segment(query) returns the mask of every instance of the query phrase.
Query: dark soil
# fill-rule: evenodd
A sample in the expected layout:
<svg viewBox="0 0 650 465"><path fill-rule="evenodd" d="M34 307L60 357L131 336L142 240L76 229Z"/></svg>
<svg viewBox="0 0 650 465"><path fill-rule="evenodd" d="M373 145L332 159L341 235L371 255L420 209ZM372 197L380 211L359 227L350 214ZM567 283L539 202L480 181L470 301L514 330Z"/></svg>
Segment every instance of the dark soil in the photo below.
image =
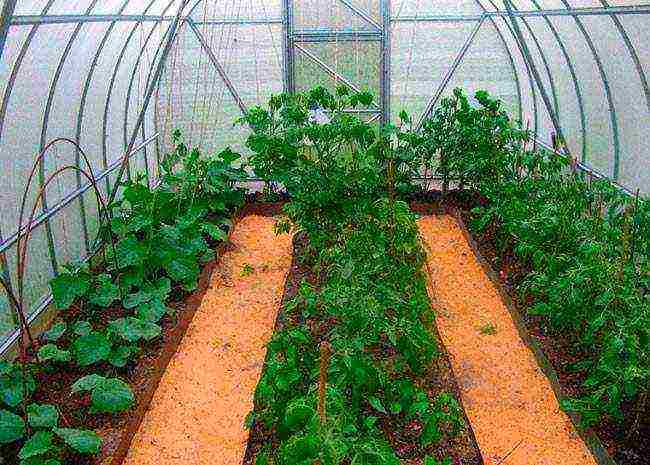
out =
<svg viewBox="0 0 650 465"><path fill-rule="evenodd" d="M405 465L421 465L426 455L418 441L423 425L416 421L407 422L402 419L386 416L379 419L379 423L396 453ZM308 238L298 233L293 240L293 261L285 283L284 293L275 327L276 332L281 330L287 318L283 310L296 294L303 279L317 287L321 279L310 267L309 259L305 259L309 253ZM453 465L483 465L482 457L466 416L464 416L464 425L460 433L448 440L441 441L432 449L425 451L439 459L451 456ZM417 384L429 393L431 400L442 393L453 393L454 397L460 402L459 390L454 377L448 355L442 345L437 329L431 328L435 335L441 353L421 377L417 380ZM270 443L277 444L278 438L259 421L252 425L243 465L254 465L257 454L263 446ZM311 319L307 321L291 321L296 324L304 324L308 326L315 340L319 341L337 321ZM392 358L395 353L382 347L377 349L383 358ZM367 414L377 416L377 412L369 409Z"/></svg>
<svg viewBox="0 0 650 465"><path fill-rule="evenodd" d="M493 232L477 233L472 231L471 234L477 245L480 253L498 277L501 285L513 302L519 318L535 344L540 348L549 362L557 380L561 398L583 396L587 392L583 387L583 383L587 377L586 373L571 368L574 363L589 357L583 350L572 334L555 331L543 316L530 315L526 310L531 302L521 297L517 291L518 286L530 271L528 266L518 260L512 250L499 250L495 242ZM619 423L613 419L605 419L599 424L591 428L586 432L595 434L611 457L619 465L650 465L650 417L647 404L644 411L639 411L639 407L632 403L628 403L623 406L624 421ZM482 198L464 193L455 192L443 199L434 196L433 208L451 213L458 212L468 226L471 221L470 210L482 203Z"/></svg>
<svg viewBox="0 0 650 465"><path fill-rule="evenodd" d="M57 404L61 417L59 426L72 428L93 429L103 438L102 452L94 457L82 456L71 453L64 457L65 465L120 465L126 456L132 440L142 421L164 372L176 351L209 285L212 272L216 267L218 258L229 248L228 244L207 241L216 251L217 258L206 265L200 277L197 290L188 296L181 288L173 289L167 306L174 310L171 315L167 315L161 320L162 336L154 341L146 344L141 353L135 360L131 360L124 368L117 368L105 363L82 368L72 364L61 365L41 370L35 374L37 389L33 396L33 402ZM89 414L90 394L71 395L71 386L80 378L93 372L108 377L119 377L130 385L134 393L135 403L132 409L120 414ZM117 305L92 315L86 313L76 304L57 316L68 323L82 319L91 321L95 329L102 328L114 319L131 315L132 311ZM245 205L238 217L254 214L273 217L281 213L282 203L254 204ZM18 453L22 444L13 443L0 447L0 464L19 464ZM69 329L57 343L58 347L68 347L71 342Z"/></svg>

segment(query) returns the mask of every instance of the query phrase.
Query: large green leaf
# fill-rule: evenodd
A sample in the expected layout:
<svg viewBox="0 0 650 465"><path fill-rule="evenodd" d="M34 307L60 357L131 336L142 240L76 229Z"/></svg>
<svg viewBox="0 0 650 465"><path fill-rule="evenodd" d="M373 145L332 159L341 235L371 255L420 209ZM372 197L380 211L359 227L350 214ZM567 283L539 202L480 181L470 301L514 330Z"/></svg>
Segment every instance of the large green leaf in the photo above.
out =
<svg viewBox="0 0 650 465"><path fill-rule="evenodd" d="M114 283L110 275L106 274L102 274L97 277L95 287L91 292L89 298L90 302L101 307L108 307L120 297L119 287Z"/></svg>
<svg viewBox="0 0 650 465"><path fill-rule="evenodd" d="M71 355L69 351L60 349L54 344L47 344L38 349L38 357L41 362L49 361L62 362L67 362L71 360Z"/></svg>
<svg viewBox="0 0 650 465"><path fill-rule="evenodd" d="M30 438L24 444L19 453L19 458L22 459L43 455L51 451L55 446L52 441L54 436L52 432L48 431L38 431Z"/></svg>
<svg viewBox="0 0 650 465"><path fill-rule="evenodd" d="M102 441L98 435L92 431L66 428L56 428L54 431L66 444L76 451L82 454L95 454L99 452L101 447Z"/></svg>
<svg viewBox="0 0 650 465"><path fill-rule="evenodd" d="M23 369L17 364L7 364L0 375L0 400L10 407L17 407L25 398L30 396L36 390L36 383L32 375L28 372L23 375Z"/></svg>
<svg viewBox="0 0 650 465"><path fill-rule="evenodd" d="M53 325L50 329L43 334L44 339L49 342L54 342L58 340L65 332L67 328L67 324L63 321L59 321Z"/></svg>
<svg viewBox="0 0 650 465"><path fill-rule="evenodd" d="M102 333L94 331L84 336L81 336L75 340L72 346L74 355L77 362L80 366L88 366L106 359L110 353L111 345L106 336Z"/></svg>
<svg viewBox="0 0 650 465"><path fill-rule="evenodd" d="M105 380L106 378L96 374L92 374L83 377L77 380L72 386L72 392L77 393L87 391L91 391Z"/></svg>
<svg viewBox="0 0 650 465"><path fill-rule="evenodd" d="M92 410L96 412L107 413L116 413L128 410L133 404L135 400L134 395L129 385L121 380L116 378L106 379L100 383L93 389L91 397L92 401Z"/></svg>
<svg viewBox="0 0 650 465"><path fill-rule="evenodd" d="M137 346L133 345L120 345L113 348L108 358L109 363L116 367L122 368L126 365L133 355L137 354L140 350Z"/></svg>
<svg viewBox="0 0 650 465"><path fill-rule="evenodd" d="M139 319L134 317L125 317L112 321L109 325L109 330L123 339L129 342L135 342L141 339L150 340L161 335L161 328L157 324Z"/></svg>
<svg viewBox="0 0 650 465"><path fill-rule="evenodd" d="M179 282L192 280L198 277L200 270L197 261L187 257L177 257L164 265L165 270L173 280Z"/></svg>
<svg viewBox="0 0 650 465"><path fill-rule="evenodd" d="M72 273L62 273L50 281L53 297L56 307L60 310L64 310L70 307L76 298L84 296L90 287L90 275L84 272Z"/></svg>
<svg viewBox="0 0 650 465"><path fill-rule="evenodd" d="M28 421L31 426L35 428L53 428L58 426L59 413L54 405L48 404L35 404L35 403L27 406Z"/></svg>
<svg viewBox="0 0 650 465"><path fill-rule="evenodd" d="M134 308L140 305L149 301L154 297L152 293L143 290L137 291L139 292L128 294L123 300L123 306L128 309Z"/></svg>
<svg viewBox="0 0 650 465"><path fill-rule="evenodd" d="M22 418L9 411L4 410L0 410L0 444L6 444L11 443L23 437L25 433L25 423Z"/></svg>
<svg viewBox="0 0 650 465"><path fill-rule="evenodd" d="M144 303L138 306L137 311L137 316L140 320L150 322L156 323L160 321L164 315L168 312L168 309L162 300L155 299L148 302Z"/></svg>

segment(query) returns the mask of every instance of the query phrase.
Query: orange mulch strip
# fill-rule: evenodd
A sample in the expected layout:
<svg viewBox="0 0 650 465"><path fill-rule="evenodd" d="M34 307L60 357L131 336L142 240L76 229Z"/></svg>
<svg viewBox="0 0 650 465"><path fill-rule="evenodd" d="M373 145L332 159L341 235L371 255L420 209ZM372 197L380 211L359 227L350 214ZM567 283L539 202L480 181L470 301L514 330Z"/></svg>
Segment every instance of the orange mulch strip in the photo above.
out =
<svg viewBox="0 0 650 465"><path fill-rule="evenodd" d="M549 382L537 364L533 354L522 340L507 308L475 256L460 227L452 216L424 216L417 222L428 249L428 268L431 275L432 296L438 307L437 325L443 341L450 355L453 369L461 391L462 401L486 465L592 465L596 463L566 414L562 412Z"/></svg>
<svg viewBox="0 0 650 465"><path fill-rule="evenodd" d="M251 214L237 223L231 237L234 247L223 256L211 279L211 285L193 319L183 340L165 372L148 411L132 443L124 465L241 465L244 456L248 434L244 426L245 417L253 407L253 395L263 367L266 351L265 346L271 336L292 258L291 235L274 235L275 219Z"/></svg>

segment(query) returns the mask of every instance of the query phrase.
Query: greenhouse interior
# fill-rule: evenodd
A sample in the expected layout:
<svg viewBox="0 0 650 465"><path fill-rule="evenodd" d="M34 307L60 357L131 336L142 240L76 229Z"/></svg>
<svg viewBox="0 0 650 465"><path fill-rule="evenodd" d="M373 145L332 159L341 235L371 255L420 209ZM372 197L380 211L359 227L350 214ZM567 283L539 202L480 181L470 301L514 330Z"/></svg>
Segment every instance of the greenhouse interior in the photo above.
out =
<svg viewBox="0 0 650 465"><path fill-rule="evenodd" d="M0 465L650 465L650 32L650 1L623 0L2 0L0 27Z"/></svg>

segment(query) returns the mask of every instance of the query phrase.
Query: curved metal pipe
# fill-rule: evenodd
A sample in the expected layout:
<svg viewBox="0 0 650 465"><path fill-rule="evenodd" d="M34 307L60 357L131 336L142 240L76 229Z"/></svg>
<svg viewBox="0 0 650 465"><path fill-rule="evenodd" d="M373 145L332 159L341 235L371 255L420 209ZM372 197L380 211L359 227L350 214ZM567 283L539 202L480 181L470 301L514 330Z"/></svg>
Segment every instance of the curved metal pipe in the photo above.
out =
<svg viewBox="0 0 650 465"><path fill-rule="evenodd" d="M27 36L15 61L10 74L0 107L0 141L2 137L6 115L6 112L16 79L21 66L33 39L41 25L35 24L31 29ZM46 227L48 238L50 260L53 273L56 273L57 267L57 262L55 250L52 246L53 242L53 238L49 222ZM45 16L53 4L55 0L49 0L40 13Z"/></svg>
<svg viewBox="0 0 650 465"><path fill-rule="evenodd" d="M46 140L50 114L56 88L65 63L73 45L83 26L83 23L78 23L71 35L60 58L51 83L41 125L40 147L41 151L46 144ZM80 213L85 246L87 253L89 250L89 242L84 203L82 197L80 197ZM41 183L45 177L45 167L43 162L39 169L39 179ZM90 14L99 0L93 0L84 13L86 15ZM43 210L47 211L47 196L44 192L43 199ZM49 221L46 227L49 228ZM50 245L54 248L54 243Z"/></svg>
<svg viewBox="0 0 650 465"><path fill-rule="evenodd" d="M621 36L635 65L636 70L639 75L646 99L646 103L649 111L650 111L650 91L646 75L639 57L625 29L617 15L612 13L610 16ZM600 0L601 4L609 9L610 6L606 0Z"/></svg>
<svg viewBox="0 0 650 465"><path fill-rule="evenodd" d="M517 94L518 110L518 116L519 122L523 120L522 96L520 79L513 56L507 43L503 35L492 16L488 15L487 17L495 30L503 46L508 58L515 80ZM483 14L488 14L487 10L479 0L473 0L483 12Z"/></svg>
<svg viewBox="0 0 650 465"><path fill-rule="evenodd" d="M108 162L107 135L108 115L112 94L119 69L127 49L133 36L142 23L138 21L131 30L125 41L116 61L109 84L108 91L104 108L102 126L102 158L106 166ZM146 14L157 0L151 0L142 14ZM127 177L130 178L130 164L127 159Z"/></svg>
<svg viewBox="0 0 650 465"><path fill-rule="evenodd" d="M597 66L604 89L609 108L613 136L614 150L614 165L613 180L617 181L619 176L620 162L620 144L618 126L618 120L610 86L604 67L593 42L581 19L576 14L571 15L583 36L592 54ZM572 6L565 0L561 0L562 4L569 10Z"/></svg>
<svg viewBox="0 0 650 465"><path fill-rule="evenodd" d="M124 146L126 147L128 143L127 135L128 123L129 105L136 74L142 58L151 38L157 27L161 25L163 21L158 21L152 27L147 36L134 64L128 88L125 102L123 124L123 132ZM150 179L147 153L146 155L146 148L144 152L144 158L146 175L148 180ZM163 17L175 1L171 0L161 14ZM165 32L160 41L157 50L159 50L164 42L167 34ZM151 69L150 67L148 76L150 76ZM145 85L150 81L146 80Z"/></svg>
<svg viewBox="0 0 650 465"><path fill-rule="evenodd" d="M576 72L570 57L562 40L557 30L551 20L546 16L543 17L558 44L569 69L574 85L580 116L582 144L581 155L582 162L584 163L586 158L587 143L586 124L586 119L582 94ZM532 0L532 3L541 11L542 9L537 0Z"/></svg>

